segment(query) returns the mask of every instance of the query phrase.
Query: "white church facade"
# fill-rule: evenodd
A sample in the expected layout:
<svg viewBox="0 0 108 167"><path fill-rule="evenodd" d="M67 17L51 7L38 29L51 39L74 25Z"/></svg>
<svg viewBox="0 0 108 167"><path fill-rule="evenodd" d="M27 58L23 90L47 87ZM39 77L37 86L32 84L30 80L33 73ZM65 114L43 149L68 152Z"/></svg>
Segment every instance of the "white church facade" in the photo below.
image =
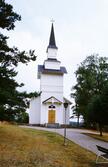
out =
<svg viewBox="0 0 108 167"><path fill-rule="evenodd" d="M41 125L56 124L61 125L65 124L69 124L70 110L70 106L71 102L65 98L63 96L63 80L64 74L68 73L67 72L65 67L61 66L61 62L57 60L57 51L58 49L56 45L54 30L53 23L52 24L51 31L50 35L49 44L47 48L47 58L44 62L43 65L38 65L38 79L40 79L40 96L31 99L30 103L29 114L29 124L34 125ZM66 103L68 104L67 108L64 108L64 103Z"/></svg>

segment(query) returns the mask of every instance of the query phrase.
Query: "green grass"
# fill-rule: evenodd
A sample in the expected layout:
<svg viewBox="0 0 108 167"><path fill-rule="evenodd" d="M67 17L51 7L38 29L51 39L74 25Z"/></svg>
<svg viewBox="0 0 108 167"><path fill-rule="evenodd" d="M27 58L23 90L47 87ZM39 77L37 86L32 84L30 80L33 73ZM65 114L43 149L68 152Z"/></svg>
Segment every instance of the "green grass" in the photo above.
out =
<svg viewBox="0 0 108 167"><path fill-rule="evenodd" d="M30 129L17 127L18 126L8 125L2 125L1 123L0 128L0 167L95 167L95 161L96 155L82 148L70 141L67 141L67 146L63 146L63 137L54 133L49 132Z"/></svg>
<svg viewBox="0 0 108 167"><path fill-rule="evenodd" d="M82 133L85 134L96 139L103 141L108 142L108 133L103 133L103 136L100 136L100 134L88 133Z"/></svg>

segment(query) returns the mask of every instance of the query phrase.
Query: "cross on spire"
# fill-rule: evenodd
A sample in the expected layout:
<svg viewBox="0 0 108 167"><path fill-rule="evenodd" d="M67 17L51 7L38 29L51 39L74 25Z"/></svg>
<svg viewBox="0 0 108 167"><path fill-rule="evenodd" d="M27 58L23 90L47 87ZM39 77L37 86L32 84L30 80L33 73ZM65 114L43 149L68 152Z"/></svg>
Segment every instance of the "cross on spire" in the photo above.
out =
<svg viewBox="0 0 108 167"><path fill-rule="evenodd" d="M52 17L51 22L52 23L56 22L55 21Z"/></svg>

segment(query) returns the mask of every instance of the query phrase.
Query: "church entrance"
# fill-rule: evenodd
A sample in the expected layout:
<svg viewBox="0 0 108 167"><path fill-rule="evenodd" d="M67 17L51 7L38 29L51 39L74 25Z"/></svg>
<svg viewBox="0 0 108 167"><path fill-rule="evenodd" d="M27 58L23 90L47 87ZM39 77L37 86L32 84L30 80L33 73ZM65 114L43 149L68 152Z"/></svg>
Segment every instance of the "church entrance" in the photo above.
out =
<svg viewBox="0 0 108 167"><path fill-rule="evenodd" d="M48 115L48 123L55 123L55 110L49 110Z"/></svg>

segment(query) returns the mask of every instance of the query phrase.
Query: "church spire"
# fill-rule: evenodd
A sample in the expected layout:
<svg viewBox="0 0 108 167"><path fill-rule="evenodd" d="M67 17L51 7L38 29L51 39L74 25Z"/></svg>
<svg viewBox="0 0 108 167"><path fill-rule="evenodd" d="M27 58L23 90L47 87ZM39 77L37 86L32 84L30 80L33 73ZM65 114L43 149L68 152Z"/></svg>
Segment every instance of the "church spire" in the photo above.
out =
<svg viewBox="0 0 108 167"><path fill-rule="evenodd" d="M58 49L56 45L55 36L54 31L54 27L52 22L50 37L49 40L49 44L47 48L47 52L48 52L48 48L57 49Z"/></svg>
<svg viewBox="0 0 108 167"><path fill-rule="evenodd" d="M47 59L53 60L52 59L54 60L57 59L57 52L58 48L57 48L55 39L54 28L53 23L52 21L51 30L49 41L49 44L47 48L47 52L46 50L47 54Z"/></svg>

